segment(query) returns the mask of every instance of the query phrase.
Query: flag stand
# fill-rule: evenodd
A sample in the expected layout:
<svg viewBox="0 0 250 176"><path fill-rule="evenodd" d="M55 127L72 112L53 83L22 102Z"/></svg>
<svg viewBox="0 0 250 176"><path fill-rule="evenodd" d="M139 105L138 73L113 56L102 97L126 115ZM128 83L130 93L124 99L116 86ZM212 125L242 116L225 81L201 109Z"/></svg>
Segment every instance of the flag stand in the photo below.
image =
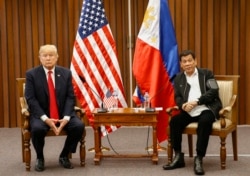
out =
<svg viewBox="0 0 250 176"><path fill-rule="evenodd" d="M164 147L160 146L159 142L158 144L157 142L157 150L160 151L165 151L168 150ZM145 150L149 151L153 151L153 146L149 147L146 147Z"/></svg>
<svg viewBox="0 0 250 176"><path fill-rule="evenodd" d="M110 148L102 146L101 145L101 150L102 152L109 151L110 151ZM89 148L88 151L91 152L95 152L95 148L93 147L91 148Z"/></svg>

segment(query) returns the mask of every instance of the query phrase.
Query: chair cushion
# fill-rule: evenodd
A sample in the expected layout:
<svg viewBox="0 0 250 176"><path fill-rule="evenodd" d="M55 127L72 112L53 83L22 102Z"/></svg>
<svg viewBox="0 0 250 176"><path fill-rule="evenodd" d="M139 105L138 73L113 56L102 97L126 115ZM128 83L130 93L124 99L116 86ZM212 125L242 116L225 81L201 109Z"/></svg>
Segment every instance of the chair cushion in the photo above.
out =
<svg viewBox="0 0 250 176"><path fill-rule="evenodd" d="M214 122L213 125L213 129L217 129L217 130L221 129L220 122L220 120L218 120ZM192 122L194 123L190 123L186 128L197 128L198 124L197 122ZM226 128L233 123L232 122L232 121L228 119L224 119L226 120L226 127L224 128Z"/></svg>

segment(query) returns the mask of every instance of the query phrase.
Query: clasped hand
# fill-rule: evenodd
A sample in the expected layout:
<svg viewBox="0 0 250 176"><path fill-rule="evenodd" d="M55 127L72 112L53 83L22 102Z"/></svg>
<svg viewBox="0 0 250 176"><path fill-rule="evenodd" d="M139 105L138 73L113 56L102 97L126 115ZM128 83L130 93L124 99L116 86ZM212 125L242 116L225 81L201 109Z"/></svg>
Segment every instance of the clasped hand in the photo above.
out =
<svg viewBox="0 0 250 176"><path fill-rule="evenodd" d="M182 105L182 109L187 112L190 112L193 108L197 106L197 101L190 101L192 102L187 102Z"/></svg>
<svg viewBox="0 0 250 176"><path fill-rule="evenodd" d="M59 135L63 128L68 122L68 120L62 119L58 120L54 119L52 119L49 118L45 120L45 123L49 126L50 126L53 131L54 131L55 135ZM59 126L57 125L58 123L59 125Z"/></svg>

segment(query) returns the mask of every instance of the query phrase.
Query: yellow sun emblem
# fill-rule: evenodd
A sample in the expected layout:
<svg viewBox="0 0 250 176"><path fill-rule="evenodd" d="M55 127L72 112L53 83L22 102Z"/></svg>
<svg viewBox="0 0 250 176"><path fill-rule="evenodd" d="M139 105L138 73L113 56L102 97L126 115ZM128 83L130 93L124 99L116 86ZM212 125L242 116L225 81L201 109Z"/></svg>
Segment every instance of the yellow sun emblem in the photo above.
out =
<svg viewBox="0 0 250 176"><path fill-rule="evenodd" d="M145 28L149 28L150 24L152 24L152 20L153 22L155 20L155 16L151 14L154 14L154 7L150 6L152 7L147 8L147 9L144 16L143 24Z"/></svg>

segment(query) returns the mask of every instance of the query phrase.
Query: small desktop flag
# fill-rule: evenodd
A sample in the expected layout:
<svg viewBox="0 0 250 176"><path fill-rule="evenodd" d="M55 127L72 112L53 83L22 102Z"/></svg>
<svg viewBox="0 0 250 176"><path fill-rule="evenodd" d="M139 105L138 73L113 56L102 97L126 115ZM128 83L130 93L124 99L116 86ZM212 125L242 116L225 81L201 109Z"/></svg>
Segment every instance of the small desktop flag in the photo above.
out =
<svg viewBox="0 0 250 176"><path fill-rule="evenodd" d="M132 98L134 102L136 105L137 106L141 106L139 105L143 104L144 100L144 98L138 86L136 86L136 87L133 94Z"/></svg>
<svg viewBox="0 0 250 176"><path fill-rule="evenodd" d="M108 90L104 98L103 103L104 101L104 105L106 108L110 108L113 107L114 104L116 104L116 100L114 96L113 96L111 91L109 90Z"/></svg>

